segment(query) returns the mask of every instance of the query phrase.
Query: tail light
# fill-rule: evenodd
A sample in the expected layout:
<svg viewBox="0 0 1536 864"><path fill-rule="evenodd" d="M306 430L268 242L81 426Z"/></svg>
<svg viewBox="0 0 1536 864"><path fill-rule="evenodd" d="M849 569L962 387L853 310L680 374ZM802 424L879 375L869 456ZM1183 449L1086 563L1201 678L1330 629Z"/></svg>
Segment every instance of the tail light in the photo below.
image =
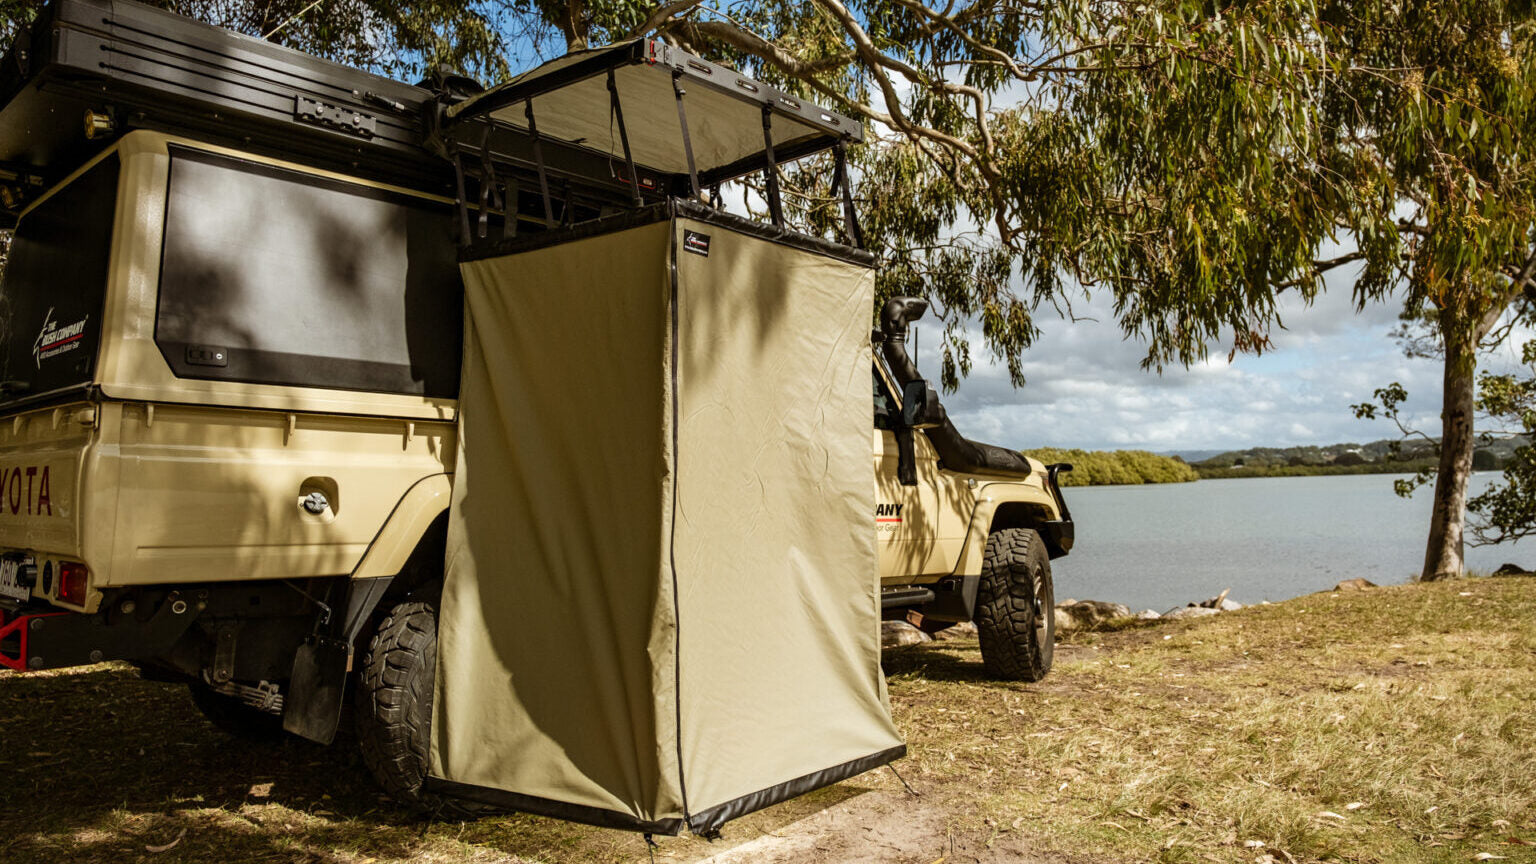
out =
<svg viewBox="0 0 1536 864"><path fill-rule="evenodd" d="M62 562L58 568L58 599L63 602L79 606L85 606L88 594L89 570L85 564L74 562Z"/></svg>

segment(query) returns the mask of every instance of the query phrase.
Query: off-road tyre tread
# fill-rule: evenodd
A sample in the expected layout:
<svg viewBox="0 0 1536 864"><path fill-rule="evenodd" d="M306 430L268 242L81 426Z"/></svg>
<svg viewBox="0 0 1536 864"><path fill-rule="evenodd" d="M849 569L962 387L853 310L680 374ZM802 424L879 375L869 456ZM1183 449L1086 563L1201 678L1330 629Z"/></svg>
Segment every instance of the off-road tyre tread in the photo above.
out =
<svg viewBox="0 0 1536 864"><path fill-rule="evenodd" d="M379 785L396 801L425 813L461 819L473 819L492 811L469 802L436 796L421 789L428 771L436 650L436 604L412 600L392 607L380 620L360 665L354 699L355 727L363 761Z"/></svg>
<svg viewBox="0 0 1536 864"><path fill-rule="evenodd" d="M984 666L989 676L997 679L1033 682L1043 679L1050 670L1054 652L1054 613L1049 558L1042 539L1034 529L1010 528L990 533L986 544L974 618L977 627ZM1043 641L1037 631L1034 608L1035 578L1045 579L1046 604L1042 611L1047 617Z"/></svg>

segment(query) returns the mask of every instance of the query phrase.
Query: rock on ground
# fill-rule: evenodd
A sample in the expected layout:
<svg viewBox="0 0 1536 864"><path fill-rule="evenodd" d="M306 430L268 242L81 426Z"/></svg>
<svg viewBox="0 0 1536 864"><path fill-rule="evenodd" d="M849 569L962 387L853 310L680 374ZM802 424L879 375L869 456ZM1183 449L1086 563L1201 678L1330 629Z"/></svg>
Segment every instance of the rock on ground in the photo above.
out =
<svg viewBox="0 0 1536 864"><path fill-rule="evenodd" d="M1163 619L1174 620L1207 616L1219 614L1218 609L1202 606L1187 606L1173 609L1166 612L1161 616Z"/></svg>
<svg viewBox="0 0 1536 864"><path fill-rule="evenodd" d="M1057 605L1057 629L1090 628L1117 618L1131 617L1131 610L1123 604L1098 601L1086 600ZM1072 626L1063 628L1061 613L1065 614Z"/></svg>
<svg viewBox="0 0 1536 864"><path fill-rule="evenodd" d="M881 632L881 642L882 648L887 648L919 644L931 641L931 637L904 620L882 621Z"/></svg>
<svg viewBox="0 0 1536 864"><path fill-rule="evenodd" d="M932 639L942 640L977 637L977 629L974 622L961 622L932 634Z"/></svg>
<svg viewBox="0 0 1536 864"><path fill-rule="evenodd" d="M1152 609L1145 609L1135 613L1135 617L1139 620L1156 620L1164 617Z"/></svg>
<svg viewBox="0 0 1536 864"><path fill-rule="evenodd" d="M1352 591L1363 590L1378 587L1377 585L1363 578L1353 578L1339 583L1334 587L1333 591Z"/></svg>
<svg viewBox="0 0 1536 864"><path fill-rule="evenodd" d="M1209 608L1221 611L1236 611L1244 607L1243 605L1227 598L1231 589L1228 588L1216 596L1198 603L1191 603L1190 606L1197 606Z"/></svg>
<svg viewBox="0 0 1536 864"><path fill-rule="evenodd" d="M1072 615L1066 611L1065 607L1061 606L1057 606L1054 610L1054 623L1056 632L1060 633L1078 629L1080 625Z"/></svg>
<svg viewBox="0 0 1536 864"><path fill-rule="evenodd" d="M1505 563L1492 573L1493 576L1501 577L1508 576L1523 576L1536 575L1527 569L1513 563Z"/></svg>

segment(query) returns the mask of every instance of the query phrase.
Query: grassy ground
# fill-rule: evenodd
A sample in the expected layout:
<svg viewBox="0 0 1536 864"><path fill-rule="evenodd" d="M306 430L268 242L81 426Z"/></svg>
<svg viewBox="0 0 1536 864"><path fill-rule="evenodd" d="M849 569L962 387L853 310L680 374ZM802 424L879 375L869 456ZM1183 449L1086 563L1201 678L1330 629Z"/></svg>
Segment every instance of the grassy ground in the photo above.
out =
<svg viewBox="0 0 1536 864"><path fill-rule="evenodd" d="M908 796L890 771L878 771L730 824L723 844L661 838L657 860L693 861L768 832L793 836L797 820L880 800L894 818L923 816L937 836L921 861L1014 860L1022 851L1059 861L1392 862L1536 861L1536 577L1398 587L1308 598L1197 620L1075 636L1060 647L1055 672L1039 685L1000 684L983 679L975 641L939 642L887 653L892 703L912 753L897 769L918 794ZM346 742L327 750L298 742L252 746L223 737L204 722L178 688L139 681L125 667L109 665L52 675L0 677L0 862L237 861L310 862L476 861L629 862L650 860L643 840L632 835L516 815L469 824L420 822L374 793Z"/></svg>

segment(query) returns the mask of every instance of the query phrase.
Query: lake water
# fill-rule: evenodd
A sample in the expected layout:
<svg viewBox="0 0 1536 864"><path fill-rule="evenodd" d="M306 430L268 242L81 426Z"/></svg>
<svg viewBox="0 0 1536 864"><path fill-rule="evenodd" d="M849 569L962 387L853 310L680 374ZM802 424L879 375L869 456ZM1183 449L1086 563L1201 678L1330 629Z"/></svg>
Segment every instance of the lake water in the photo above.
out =
<svg viewBox="0 0 1536 864"><path fill-rule="evenodd" d="M1161 611L1211 597L1230 587L1230 598L1246 604L1280 600L1330 588L1342 580L1361 576L1380 585L1408 582L1421 569L1429 523L1431 491L1427 486L1411 499L1398 498L1391 487L1397 475L1367 475L1207 480L1190 483L1137 486L1075 487L1064 489L1076 526L1076 544L1070 555L1052 562L1056 597L1113 601ZM1466 548L1467 567L1488 573L1508 561L1536 567L1536 543ZM1472 476L1469 491L1476 494L1502 475L1490 472Z"/></svg>

